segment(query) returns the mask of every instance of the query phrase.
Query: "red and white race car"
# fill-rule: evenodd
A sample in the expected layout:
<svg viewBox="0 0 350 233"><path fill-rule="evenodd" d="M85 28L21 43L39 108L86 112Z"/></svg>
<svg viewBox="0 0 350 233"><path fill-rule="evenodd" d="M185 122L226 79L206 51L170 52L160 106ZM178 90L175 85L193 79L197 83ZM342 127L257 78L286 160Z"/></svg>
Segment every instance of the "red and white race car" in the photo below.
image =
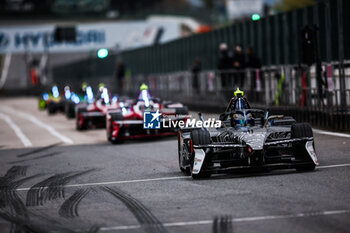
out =
<svg viewBox="0 0 350 233"><path fill-rule="evenodd" d="M126 139L164 136L177 135L178 130L178 126L175 122L181 121L186 122L188 115L188 108L180 103L178 103L167 101L162 101L157 98L153 98L149 93L147 85L143 84L140 89L140 92L137 99L130 103L119 102L119 107L114 109L110 108L107 112L107 139L113 143ZM164 121L173 122L172 127L161 127L156 129L144 128L144 112L157 112L153 114L159 114L161 125L162 126ZM171 124L166 124L170 126Z"/></svg>
<svg viewBox="0 0 350 233"><path fill-rule="evenodd" d="M113 109L120 109L120 104L119 99L116 97L111 98L111 96L107 89L108 88L103 88L97 95L96 99L88 103L84 103L76 105L76 130L85 130L91 128L102 128L106 127L106 116L108 109L112 108Z"/></svg>

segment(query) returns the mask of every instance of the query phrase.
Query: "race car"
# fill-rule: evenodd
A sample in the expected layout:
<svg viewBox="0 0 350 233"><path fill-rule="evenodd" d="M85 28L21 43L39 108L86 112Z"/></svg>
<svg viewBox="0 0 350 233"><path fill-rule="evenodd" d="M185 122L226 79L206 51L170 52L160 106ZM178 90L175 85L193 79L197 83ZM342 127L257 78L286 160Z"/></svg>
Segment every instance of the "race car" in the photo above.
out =
<svg viewBox="0 0 350 233"><path fill-rule="evenodd" d="M65 93L64 110L65 114L68 119L73 118L75 118L75 109L77 104L81 103L81 107L82 106L87 102L88 98L88 90L90 90L92 94L92 88L85 83L85 82L82 84L81 91L78 93L76 93L70 90L70 88L65 88Z"/></svg>
<svg viewBox="0 0 350 233"><path fill-rule="evenodd" d="M144 128L144 120L145 112L153 112L160 116L160 122L167 121L177 122L178 121L187 121L188 108L180 103L176 103L168 101L161 101L160 99L152 97L146 84L142 84L136 100L131 100L119 103L120 109L109 109L107 113L107 138L110 142L115 143L120 142L126 139L140 138L151 137L164 136L177 135L178 127L171 127L167 128L161 127L157 129L150 129Z"/></svg>
<svg viewBox="0 0 350 233"><path fill-rule="evenodd" d="M106 118L107 110L110 108L116 109L120 108L118 98L114 97L112 98L107 88L104 87L104 85L100 85L98 94L97 94L95 99L93 99L92 89L87 89L87 101L76 105L76 130L85 130L89 128L104 128L106 125Z"/></svg>
<svg viewBox="0 0 350 233"><path fill-rule="evenodd" d="M60 95L59 89L58 89L57 85L54 85L52 88L52 95L46 96L47 98L48 96L46 103L46 107L48 111L49 116L58 112L64 112L64 104L63 99Z"/></svg>
<svg viewBox="0 0 350 233"><path fill-rule="evenodd" d="M269 112L264 110L251 108L243 92L238 89L234 94L235 95L230 101L224 113L220 115L221 127L214 129L192 127L192 128L181 128L178 135L178 155L179 167L181 171L192 176L194 178L208 178L214 173L226 173L234 171L238 169L259 170L267 171L272 169L293 168L299 171L309 171L314 170L318 162L315 150L313 134L312 129L308 123L297 123L292 117L288 117L281 115L273 115L269 116Z"/></svg>
<svg viewBox="0 0 350 233"><path fill-rule="evenodd" d="M47 107L47 103L48 101L51 97L49 93L46 92L44 93L40 96L38 104L39 110L45 110Z"/></svg>

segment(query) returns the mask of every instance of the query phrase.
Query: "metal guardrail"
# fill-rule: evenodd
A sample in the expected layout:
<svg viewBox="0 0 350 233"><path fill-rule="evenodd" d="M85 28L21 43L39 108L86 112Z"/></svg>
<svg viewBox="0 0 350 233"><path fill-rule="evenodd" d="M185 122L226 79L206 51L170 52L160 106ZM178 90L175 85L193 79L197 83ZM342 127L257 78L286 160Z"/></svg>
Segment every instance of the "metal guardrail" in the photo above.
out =
<svg viewBox="0 0 350 233"><path fill-rule="evenodd" d="M314 66L309 69L305 69L305 67L287 66L280 67L264 68L259 70L253 69L248 69L240 71L206 71L200 72L197 76L198 80L194 81L196 75L190 72L186 71L162 74L139 75L129 79L124 80L123 89L123 94L134 95L138 92L138 85L144 82L148 84L153 95L166 99L181 101L190 106L200 109L206 109L210 108L219 110L225 107L229 98L233 96L233 91L238 87L245 92L247 97L251 104L259 107L268 108L273 112L291 115L299 121L306 121L320 127L330 128L340 130L350 130L350 89L341 90L339 87L339 79L336 69L333 73L332 82L333 87L326 88L317 84L322 80L317 80ZM347 69L345 80L348 87L350 83L350 73Z"/></svg>
<svg viewBox="0 0 350 233"><path fill-rule="evenodd" d="M301 107L334 107L338 108L343 107L350 107L350 88L341 92L339 88L339 81L335 75L333 81L335 87L327 89L324 88L318 89L315 75L311 72L304 80L303 86L303 75L297 70L292 67L284 67L256 70L248 69L241 71L204 71L198 74L198 80L194 82L195 76L190 72L186 71L161 74L139 75L129 79L124 80L123 88L124 94L132 94L137 93L139 84L144 82L149 84L155 95L165 98L183 98L196 100L197 98L216 100L226 100L233 92L237 87L246 92L251 102L263 105L274 105L278 106L292 105ZM346 82L350 84L350 76L346 76ZM345 96L345 103L341 103L341 99Z"/></svg>

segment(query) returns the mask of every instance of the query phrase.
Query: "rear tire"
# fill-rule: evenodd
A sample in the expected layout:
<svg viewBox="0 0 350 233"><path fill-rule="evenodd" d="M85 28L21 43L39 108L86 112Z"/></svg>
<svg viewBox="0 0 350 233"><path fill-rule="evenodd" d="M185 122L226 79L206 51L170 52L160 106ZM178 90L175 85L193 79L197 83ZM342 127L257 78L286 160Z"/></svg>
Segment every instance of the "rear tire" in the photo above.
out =
<svg viewBox="0 0 350 233"><path fill-rule="evenodd" d="M86 130L88 127L88 120L81 116L83 113L87 112L87 109L84 107L80 108L77 109L76 125L76 129L80 131L81 130ZM82 124L81 122L82 120Z"/></svg>
<svg viewBox="0 0 350 233"><path fill-rule="evenodd" d="M56 112L56 108L54 103L50 102L49 102L47 107L48 109L48 114L51 115L55 114Z"/></svg>
<svg viewBox="0 0 350 233"><path fill-rule="evenodd" d="M208 131L201 129L197 129L199 130L195 130L191 131L191 137L193 145L203 145L210 144L211 142L210 134ZM192 172L194 164L194 157L195 157L194 153L192 157L191 155L190 167L191 175L193 179L209 178L211 175L211 173L209 172L202 171L206 164L206 160L204 160L202 166L201 171L197 174L193 174Z"/></svg>
<svg viewBox="0 0 350 233"><path fill-rule="evenodd" d="M296 168L297 171L310 171L314 170L316 166L310 157L305 147L305 143L303 142L296 142L294 143L293 144L293 153L296 159L305 161L305 163L300 165L297 165ZM291 138L313 137L313 133L310 124L306 123L297 123L292 125L291 130Z"/></svg>
<svg viewBox="0 0 350 233"><path fill-rule="evenodd" d="M72 102L66 102L65 104L65 108L64 110L67 118L70 119L75 118L75 104Z"/></svg>
<svg viewBox="0 0 350 233"><path fill-rule="evenodd" d="M121 143L122 141L123 140L112 139L112 134L114 129L113 122L114 121L120 121L124 119L123 115L121 113L117 112L111 112L106 114L111 117L110 122L109 129L107 129L107 137L108 141L109 141L114 144ZM106 126L108 127L108 122L106 122ZM106 121L108 121L107 119L106 117Z"/></svg>
<svg viewBox="0 0 350 233"><path fill-rule="evenodd" d="M185 106L181 108L176 108L176 115L188 115L188 108Z"/></svg>

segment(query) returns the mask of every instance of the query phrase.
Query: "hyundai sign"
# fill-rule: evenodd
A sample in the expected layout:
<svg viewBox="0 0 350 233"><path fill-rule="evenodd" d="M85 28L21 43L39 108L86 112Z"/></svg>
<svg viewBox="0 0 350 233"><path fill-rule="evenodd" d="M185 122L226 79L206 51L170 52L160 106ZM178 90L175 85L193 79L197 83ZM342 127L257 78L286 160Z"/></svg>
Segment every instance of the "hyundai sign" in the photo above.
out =
<svg viewBox="0 0 350 233"><path fill-rule="evenodd" d="M77 37L75 42L69 42L55 43L54 38L54 33L55 25L45 25L41 26L37 25L0 27L0 53L22 53L29 52L40 53L48 49L51 52L66 52L89 51L101 48L117 48L121 49L138 47L152 44L156 36L158 30L165 25L154 24L143 21L137 21L135 22L105 23L83 24L76 25L77 33ZM166 34L163 39L175 39L180 36L177 25L166 25Z"/></svg>

